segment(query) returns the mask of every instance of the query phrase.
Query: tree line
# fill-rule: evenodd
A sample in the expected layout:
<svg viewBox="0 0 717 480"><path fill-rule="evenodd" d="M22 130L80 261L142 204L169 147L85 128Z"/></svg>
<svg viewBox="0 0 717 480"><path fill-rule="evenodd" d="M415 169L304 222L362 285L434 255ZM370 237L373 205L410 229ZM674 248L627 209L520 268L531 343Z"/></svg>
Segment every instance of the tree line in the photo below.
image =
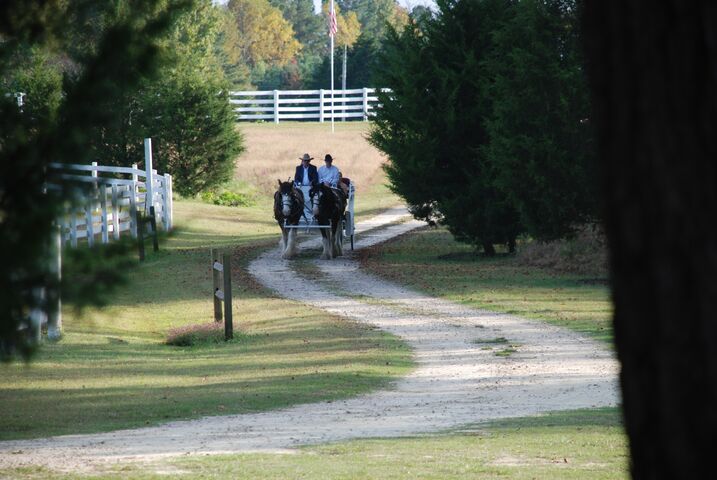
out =
<svg viewBox="0 0 717 480"><path fill-rule="evenodd" d="M495 245L504 245L513 252L518 237L525 234L543 241L568 237L587 223L596 222L598 212L593 137L590 122L590 103L583 61L579 19L581 6L579 0L437 0L438 12L414 17L404 28L390 31L378 58L385 67L377 73L378 84L392 91L381 95L382 109L378 110L370 141L390 157L386 170L393 190L406 200L416 218L445 224L458 240L473 244L488 254L495 254Z"/></svg>

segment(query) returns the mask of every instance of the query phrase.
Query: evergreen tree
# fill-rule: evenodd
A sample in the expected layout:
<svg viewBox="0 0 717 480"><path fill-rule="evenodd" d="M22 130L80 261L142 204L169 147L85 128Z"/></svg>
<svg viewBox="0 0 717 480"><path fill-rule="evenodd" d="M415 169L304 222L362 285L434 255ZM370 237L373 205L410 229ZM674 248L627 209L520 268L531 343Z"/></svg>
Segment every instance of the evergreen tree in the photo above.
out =
<svg viewBox="0 0 717 480"><path fill-rule="evenodd" d="M496 185L509 197L521 214L521 220L533 237L550 240L570 235L574 228L595 220L597 214L592 136L587 120L590 114L588 92L583 66L578 25L579 3L574 0L523 0L514 4L515 16L495 33L496 47L485 65L492 77L489 89L493 113L487 125L490 141L484 148L484 153L496 172Z"/></svg>
<svg viewBox="0 0 717 480"><path fill-rule="evenodd" d="M168 9L141 2L128 2L127 7L133 13L108 24L93 49L72 65L76 75L65 83L64 92L56 106L50 102L41 108L32 107L34 114L26 115L11 98L0 95L0 358L8 360L19 354L30 356L32 343L20 327L26 323L28 311L44 304L32 291L46 286L48 296L54 297L61 286L51 280L48 246L53 222L62 206L73 199L70 191L45 190L48 162L88 163L95 159L88 147L88 132L93 125L106 124L114 112L98 108L104 98L113 97L119 87L126 88L136 87L155 71L159 50L157 39L166 32L180 3L172 1ZM39 50L61 52L70 58L70 10L67 2L49 2L38 0L5 0L0 7L0 79L18 78L14 62L19 52ZM101 300L96 296L117 279L110 270L96 276L91 268L79 303ZM39 79L36 85L53 85L55 80L43 81L41 75L30 77ZM55 92L55 86L46 91Z"/></svg>
<svg viewBox="0 0 717 480"><path fill-rule="evenodd" d="M502 0L469 1L438 0L439 14L433 19L424 21L420 30L415 23L408 26L399 34L391 33L380 57L382 64L392 66L380 70L378 84L392 89L392 93L379 95L383 106L377 113L375 125L370 137L372 143L387 154L391 160L386 169L393 191L405 198L417 218L444 222L457 239L482 247L487 254L494 254L494 244L507 244L512 249L521 230L517 213L506 196L494 186L496 173L481 151L489 140L486 122L490 116L491 102L488 93L489 80L482 63L495 47L492 34L510 15L509 4Z"/></svg>

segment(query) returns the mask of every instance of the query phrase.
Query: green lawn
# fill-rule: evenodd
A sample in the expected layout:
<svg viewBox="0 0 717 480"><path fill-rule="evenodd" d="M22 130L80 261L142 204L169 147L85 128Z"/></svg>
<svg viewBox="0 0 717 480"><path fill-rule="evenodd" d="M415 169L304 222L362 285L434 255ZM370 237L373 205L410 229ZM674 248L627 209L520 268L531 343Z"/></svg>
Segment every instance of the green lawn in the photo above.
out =
<svg viewBox="0 0 717 480"><path fill-rule="evenodd" d="M377 274L431 294L479 308L508 313L542 320L588 334L603 341L612 343L611 313L612 308L607 287L593 275L558 274L537 268L522 266L513 256L501 255L491 258L476 255L472 247L454 241L446 229L424 228L362 252L361 259L364 266Z"/></svg>
<svg viewBox="0 0 717 480"><path fill-rule="evenodd" d="M409 350L395 337L280 298L261 288L241 268L262 249L275 246L280 235L271 211L271 198L263 196L251 207L222 207L191 200L175 200L176 234L162 243L159 254L149 253L146 261L129 274L129 284L118 289L107 309L88 309L80 316L67 304L64 309L64 337L58 344L46 344L31 364L0 365L0 439L28 438L59 434L92 432L154 424L176 419L273 409L293 404L351 396L381 387L413 368ZM234 252L234 322L237 339L225 344L181 348L163 345L169 328L213 321L209 251L210 245ZM383 187L375 186L376 194L357 204L357 212L367 213L396 202Z"/></svg>
<svg viewBox="0 0 717 480"><path fill-rule="evenodd" d="M442 434L395 439L376 439L352 441L298 449L295 454L250 454L188 457L149 464L119 464L90 478L124 478L152 479L168 477L218 479L228 478L245 479L368 479L387 478L399 480L428 479L504 479L519 480L546 479L616 480L628 478L627 447L618 412L614 408L551 413L545 416L514 419L476 426ZM27 478L45 478L52 473L53 478L75 479L89 477L78 475L58 475L39 468L11 470L6 473Z"/></svg>

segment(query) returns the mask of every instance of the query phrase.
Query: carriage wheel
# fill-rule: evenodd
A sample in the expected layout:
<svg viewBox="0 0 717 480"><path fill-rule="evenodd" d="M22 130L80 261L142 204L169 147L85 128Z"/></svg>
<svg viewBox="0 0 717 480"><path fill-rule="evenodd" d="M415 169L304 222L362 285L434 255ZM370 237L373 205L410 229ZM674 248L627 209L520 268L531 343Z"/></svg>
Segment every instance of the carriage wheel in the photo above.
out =
<svg viewBox="0 0 717 480"><path fill-rule="evenodd" d="M354 249L354 236L353 233L350 237L350 242L352 252Z"/></svg>

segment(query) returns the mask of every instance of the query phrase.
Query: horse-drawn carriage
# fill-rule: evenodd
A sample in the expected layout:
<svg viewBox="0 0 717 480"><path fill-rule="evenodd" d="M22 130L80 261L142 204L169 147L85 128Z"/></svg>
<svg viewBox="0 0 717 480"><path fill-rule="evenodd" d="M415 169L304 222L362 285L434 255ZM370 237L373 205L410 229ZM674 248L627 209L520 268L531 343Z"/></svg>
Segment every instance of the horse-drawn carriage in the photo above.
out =
<svg viewBox="0 0 717 480"><path fill-rule="evenodd" d="M309 233L317 231L321 232L323 243L323 251L321 258L328 259L343 255L343 243L347 238L350 242L350 248L354 250L354 206L355 188L352 182L347 182L347 190L332 188L322 184L313 185L298 185L290 181L284 182L279 181L279 188L275 195L274 215L282 230L282 258L291 258L297 253L296 236L298 231Z"/></svg>

